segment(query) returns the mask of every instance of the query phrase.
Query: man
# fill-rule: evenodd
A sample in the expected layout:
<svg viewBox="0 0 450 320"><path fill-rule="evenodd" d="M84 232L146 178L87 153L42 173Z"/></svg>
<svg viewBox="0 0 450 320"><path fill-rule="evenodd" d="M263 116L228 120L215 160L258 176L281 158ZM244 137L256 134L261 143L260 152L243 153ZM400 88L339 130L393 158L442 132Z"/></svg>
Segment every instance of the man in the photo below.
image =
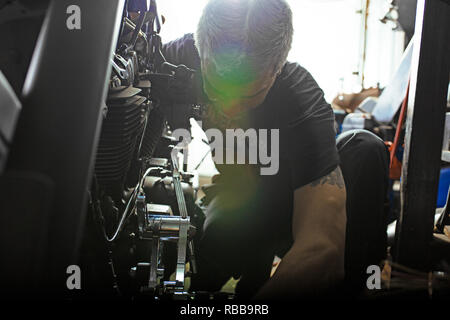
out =
<svg viewBox="0 0 450 320"><path fill-rule="evenodd" d="M235 292L243 298L283 298L324 294L340 285L344 278L344 261L347 220L346 187L356 191L354 184L361 172L352 175L351 166L355 165L355 170L376 169L372 174L377 196L366 201L374 217L380 221L385 191L387 155L382 141L368 133L356 133L342 144L348 160L355 152L365 151L367 155L358 159L374 166L363 168L358 160L345 166L349 176L344 183L338 151L336 146L333 111L325 99L322 91L309 73L298 64L286 62L293 38L292 13L285 0L210 0L204 10L195 35L187 35L164 46L163 52L167 60L174 64L184 64L201 72L203 93L209 109L203 123L204 129L215 128L223 132L227 129L279 129L279 169L275 175L260 175L260 165L244 164L231 164L219 165L218 194L208 207L201 242L197 244L199 273L192 278L192 290L218 291L230 277L241 278ZM270 275L274 255L281 256L282 260L273 276ZM351 211L365 209L365 204L357 203Z"/></svg>

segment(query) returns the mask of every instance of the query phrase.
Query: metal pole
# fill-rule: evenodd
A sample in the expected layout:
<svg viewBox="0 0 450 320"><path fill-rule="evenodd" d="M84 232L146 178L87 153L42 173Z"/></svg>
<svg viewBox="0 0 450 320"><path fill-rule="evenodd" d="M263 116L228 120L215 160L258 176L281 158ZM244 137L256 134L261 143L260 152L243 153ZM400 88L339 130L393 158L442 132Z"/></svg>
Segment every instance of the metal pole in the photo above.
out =
<svg viewBox="0 0 450 320"><path fill-rule="evenodd" d="M426 270L430 268L430 243L432 239L438 185L441 162L442 143L445 123L446 103L449 79L450 63L449 41L450 37L450 6L445 0L419 0L417 6L413 56L412 60L410 89L406 125L405 148L402 172L401 197L401 211L396 232L396 241L394 257L397 262L417 269Z"/></svg>

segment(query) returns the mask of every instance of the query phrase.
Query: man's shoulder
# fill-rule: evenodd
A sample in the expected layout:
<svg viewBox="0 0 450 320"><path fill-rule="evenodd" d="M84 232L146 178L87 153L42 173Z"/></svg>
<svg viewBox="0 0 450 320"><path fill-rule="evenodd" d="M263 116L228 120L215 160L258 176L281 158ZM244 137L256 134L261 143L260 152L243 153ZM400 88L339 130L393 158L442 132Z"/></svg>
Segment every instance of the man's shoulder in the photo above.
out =
<svg viewBox="0 0 450 320"><path fill-rule="evenodd" d="M287 61L284 65L278 78L279 78L280 81L286 81L295 78L302 77L306 76L309 72L302 66L299 64L300 63Z"/></svg>
<svg viewBox="0 0 450 320"><path fill-rule="evenodd" d="M184 46L188 47L190 46L194 46L195 42L194 35L193 33L188 33L184 35L183 36L169 42L165 45L176 45L180 47Z"/></svg>
<svg viewBox="0 0 450 320"><path fill-rule="evenodd" d="M287 122L297 122L308 117L310 115L317 114L323 114L328 117L332 112L331 106L326 101L324 97L324 93L309 71L297 63L290 62L286 62L274 85L274 98L284 104L280 106L284 109Z"/></svg>
<svg viewBox="0 0 450 320"><path fill-rule="evenodd" d="M177 39L171 41L163 45L162 51L167 61L178 65L183 64L190 68L199 69L200 65L200 59L197 48L195 45L195 41L193 33L189 33Z"/></svg>
<svg viewBox="0 0 450 320"><path fill-rule="evenodd" d="M304 100L310 101L312 97L316 100L320 100L324 102L324 93L309 71L299 64L292 62L286 62L279 76L277 77L275 85L277 86L279 91L283 92L284 95L295 102L299 100L306 101Z"/></svg>

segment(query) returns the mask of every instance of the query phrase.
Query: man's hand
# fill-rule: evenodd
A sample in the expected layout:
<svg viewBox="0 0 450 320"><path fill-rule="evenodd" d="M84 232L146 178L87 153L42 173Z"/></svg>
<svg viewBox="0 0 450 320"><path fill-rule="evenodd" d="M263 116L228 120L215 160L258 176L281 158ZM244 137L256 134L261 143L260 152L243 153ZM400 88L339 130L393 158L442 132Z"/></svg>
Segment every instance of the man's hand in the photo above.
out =
<svg viewBox="0 0 450 320"><path fill-rule="evenodd" d="M276 299L303 296L319 295L339 284L344 278L344 262L346 215L346 193L344 180L339 166L332 173L294 191L294 199L292 229L294 244L282 260L273 276L263 287L255 297L257 299Z"/></svg>

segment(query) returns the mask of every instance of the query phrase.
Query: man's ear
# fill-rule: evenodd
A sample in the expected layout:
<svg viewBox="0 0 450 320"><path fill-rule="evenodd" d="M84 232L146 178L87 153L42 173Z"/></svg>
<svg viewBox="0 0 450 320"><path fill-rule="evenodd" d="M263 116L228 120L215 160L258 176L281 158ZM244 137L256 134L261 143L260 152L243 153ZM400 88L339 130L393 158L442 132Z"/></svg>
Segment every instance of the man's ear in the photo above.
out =
<svg viewBox="0 0 450 320"><path fill-rule="evenodd" d="M273 68L273 78L277 78L281 73L283 68L282 67L280 68L277 66Z"/></svg>
<svg viewBox="0 0 450 320"><path fill-rule="evenodd" d="M283 67L282 67L278 69L275 74L275 77L277 77L281 74Z"/></svg>

